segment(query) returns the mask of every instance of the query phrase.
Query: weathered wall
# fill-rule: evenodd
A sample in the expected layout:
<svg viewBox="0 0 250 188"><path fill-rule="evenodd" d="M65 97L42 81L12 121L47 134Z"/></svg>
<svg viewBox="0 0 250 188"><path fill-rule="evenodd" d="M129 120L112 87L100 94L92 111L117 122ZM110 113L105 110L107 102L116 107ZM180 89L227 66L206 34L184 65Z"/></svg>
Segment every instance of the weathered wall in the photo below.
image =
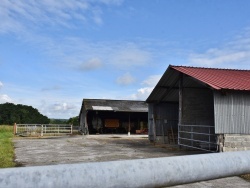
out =
<svg viewBox="0 0 250 188"><path fill-rule="evenodd" d="M219 92L215 92L214 94L214 98L215 124L215 133L220 134L250 134L250 92L238 91L227 91L226 93L222 94Z"/></svg>
<svg viewBox="0 0 250 188"><path fill-rule="evenodd" d="M237 151L250 150L250 135L236 134L224 134L223 153L224 152L233 151Z"/></svg>
<svg viewBox="0 0 250 188"><path fill-rule="evenodd" d="M84 134L88 134L88 130L86 130L86 124L87 124L86 120L86 116L87 112L86 112L85 108L83 108L79 116L81 117L79 117L80 119L80 123L79 121L80 125L80 129Z"/></svg>
<svg viewBox="0 0 250 188"><path fill-rule="evenodd" d="M154 123L155 125L155 129L156 133L155 134L157 137L157 141L164 142L164 140L167 141L167 130L171 128L177 131L178 127L178 103L161 103L157 104L149 104L148 107L149 107L148 116L149 136L149 140L153 141L154 131ZM165 137L166 138L161 138L161 137Z"/></svg>
<svg viewBox="0 0 250 188"><path fill-rule="evenodd" d="M213 99L213 94L212 90L204 88L205 89L196 89L184 88L183 91L183 101L182 106L183 104L182 119L182 124L191 125L209 125L213 126L214 124L214 113L213 104L214 106Z"/></svg>

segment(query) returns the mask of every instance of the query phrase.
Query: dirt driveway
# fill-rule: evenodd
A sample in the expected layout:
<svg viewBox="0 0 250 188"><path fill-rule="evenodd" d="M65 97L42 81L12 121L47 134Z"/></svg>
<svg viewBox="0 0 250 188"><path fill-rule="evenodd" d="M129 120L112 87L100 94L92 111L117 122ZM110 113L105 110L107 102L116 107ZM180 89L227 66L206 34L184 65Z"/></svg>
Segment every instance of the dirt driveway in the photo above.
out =
<svg viewBox="0 0 250 188"><path fill-rule="evenodd" d="M162 157L183 155L198 154L203 152L199 152L179 150L178 147L175 147L167 145L153 145L148 141L147 136L135 135L129 137L126 135L97 135L81 136L76 136L56 137L44 138L22 138L16 137L14 140L16 159L17 162L24 166L30 166L51 165L55 164L91 162L108 161L117 160L136 159L149 158ZM228 187L232 188L237 187L250 187L250 182L248 182L239 177L228 177L228 178L206 181L183 185L175 186L175 188L184 188L223 187Z"/></svg>

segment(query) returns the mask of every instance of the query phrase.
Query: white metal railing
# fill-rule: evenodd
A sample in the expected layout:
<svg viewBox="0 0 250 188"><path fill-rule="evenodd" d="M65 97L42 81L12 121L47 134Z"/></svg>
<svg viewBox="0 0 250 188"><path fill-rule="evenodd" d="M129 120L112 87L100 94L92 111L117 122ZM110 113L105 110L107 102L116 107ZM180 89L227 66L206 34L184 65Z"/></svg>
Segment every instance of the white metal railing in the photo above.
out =
<svg viewBox="0 0 250 188"><path fill-rule="evenodd" d="M204 125L180 125L179 123L178 128L178 144L182 146L188 147L201 150L213 152L216 152L218 148L217 137L215 133L214 132L214 126Z"/></svg>
<svg viewBox="0 0 250 188"><path fill-rule="evenodd" d="M72 134L73 126L68 124L15 124L14 127L14 134L18 135L29 136L38 136L53 135L57 135Z"/></svg>

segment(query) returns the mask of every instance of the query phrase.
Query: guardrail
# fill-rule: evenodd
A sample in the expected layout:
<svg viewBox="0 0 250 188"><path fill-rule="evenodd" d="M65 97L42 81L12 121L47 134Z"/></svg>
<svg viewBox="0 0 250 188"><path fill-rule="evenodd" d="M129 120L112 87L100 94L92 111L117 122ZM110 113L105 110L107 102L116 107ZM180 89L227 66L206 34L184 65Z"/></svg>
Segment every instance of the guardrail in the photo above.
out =
<svg viewBox="0 0 250 188"><path fill-rule="evenodd" d="M144 187L162 187L195 182L245 174L250 173L250 151L243 151L239 152L233 152L206 154L183 156L134 160L89 163L73 164L68 164L34 167L24 167L16 168L0 169L0 187L9 188L23 188L21 187L32 188L34 187L39 188L69 187L104 188L125 187L129 188Z"/></svg>
<svg viewBox="0 0 250 188"><path fill-rule="evenodd" d="M15 124L14 127L14 133L15 135L30 136L37 136L54 135L59 135L68 134L72 134L73 127L72 125L64 124Z"/></svg>

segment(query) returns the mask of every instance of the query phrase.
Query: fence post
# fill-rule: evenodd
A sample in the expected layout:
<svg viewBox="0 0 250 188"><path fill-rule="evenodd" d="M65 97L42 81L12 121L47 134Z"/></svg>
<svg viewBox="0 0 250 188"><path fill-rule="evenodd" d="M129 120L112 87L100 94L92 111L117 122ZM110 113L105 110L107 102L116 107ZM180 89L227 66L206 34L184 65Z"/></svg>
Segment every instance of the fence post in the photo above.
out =
<svg viewBox="0 0 250 188"><path fill-rule="evenodd" d="M72 123L71 125L71 135L73 133L72 129L73 127Z"/></svg>
<svg viewBox="0 0 250 188"><path fill-rule="evenodd" d="M43 125L41 125L41 135L43 138Z"/></svg>
<svg viewBox="0 0 250 188"><path fill-rule="evenodd" d="M14 135L16 135L17 131L17 130L16 126L17 127L16 123L14 123L13 130Z"/></svg>

